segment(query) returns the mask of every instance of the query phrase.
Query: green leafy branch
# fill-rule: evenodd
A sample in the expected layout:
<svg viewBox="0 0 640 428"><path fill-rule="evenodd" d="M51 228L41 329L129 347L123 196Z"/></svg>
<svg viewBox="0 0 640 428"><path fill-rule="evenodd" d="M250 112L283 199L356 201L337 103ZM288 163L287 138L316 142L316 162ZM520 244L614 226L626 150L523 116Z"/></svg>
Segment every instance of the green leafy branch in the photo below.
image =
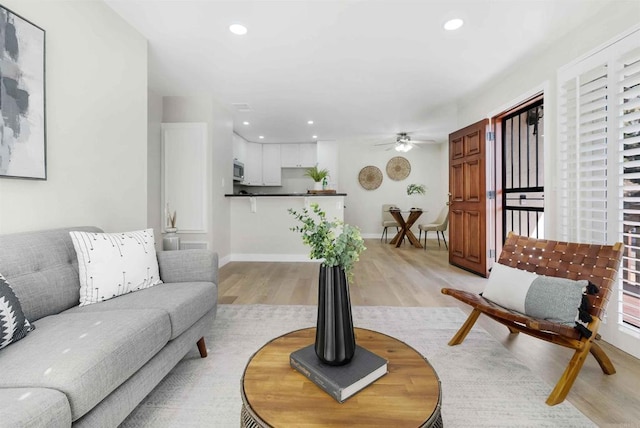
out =
<svg viewBox="0 0 640 428"><path fill-rule="evenodd" d="M407 186L407 195L411 195L416 194L424 195L426 191L425 185L412 183Z"/></svg>
<svg viewBox="0 0 640 428"><path fill-rule="evenodd" d="M328 267L339 266L343 268L349 280L353 279L352 270L354 265L359 259L360 253L366 249L358 228L337 220L331 221L327 220L326 213L314 202L311 206L313 216L306 207L300 213L292 209L287 209L301 224L290 229L293 231L301 233L304 244L311 247L310 259L323 259L323 265Z"/></svg>

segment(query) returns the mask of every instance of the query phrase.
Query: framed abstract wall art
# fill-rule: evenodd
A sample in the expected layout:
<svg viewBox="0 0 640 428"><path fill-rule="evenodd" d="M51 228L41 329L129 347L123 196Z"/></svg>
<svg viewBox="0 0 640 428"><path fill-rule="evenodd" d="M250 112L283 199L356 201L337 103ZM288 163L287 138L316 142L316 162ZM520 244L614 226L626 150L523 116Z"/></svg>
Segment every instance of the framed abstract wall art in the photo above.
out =
<svg viewBox="0 0 640 428"><path fill-rule="evenodd" d="M46 132L45 109L45 31L32 23L0 5L0 177L25 178L46 180Z"/></svg>

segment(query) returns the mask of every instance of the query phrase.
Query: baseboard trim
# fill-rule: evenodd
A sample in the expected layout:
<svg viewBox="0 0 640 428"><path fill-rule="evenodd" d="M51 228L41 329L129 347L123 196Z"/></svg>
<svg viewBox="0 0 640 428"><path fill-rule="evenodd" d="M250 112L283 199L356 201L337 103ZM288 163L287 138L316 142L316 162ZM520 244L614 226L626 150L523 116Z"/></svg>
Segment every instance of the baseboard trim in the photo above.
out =
<svg viewBox="0 0 640 428"><path fill-rule="evenodd" d="M292 254L230 254L230 261L249 262L318 262L318 260L311 260L308 255Z"/></svg>
<svg viewBox="0 0 640 428"><path fill-rule="evenodd" d="M231 259L230 255L227 255L219 259L219 268L223 267L231 261Z"/></svg>

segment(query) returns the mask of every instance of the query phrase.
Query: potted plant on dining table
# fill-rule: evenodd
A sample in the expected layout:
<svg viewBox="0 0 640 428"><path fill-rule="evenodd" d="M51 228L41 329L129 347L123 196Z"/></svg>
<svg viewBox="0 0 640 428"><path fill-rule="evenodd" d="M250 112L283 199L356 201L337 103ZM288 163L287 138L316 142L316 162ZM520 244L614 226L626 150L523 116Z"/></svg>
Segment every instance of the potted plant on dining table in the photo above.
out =
<svg viewBox="0 0 640 428"><path fill-rule="evenodd" d="M366 249L358 228L336 220L328 221L326 215L316 202L310 206L311 212L305 207L300 213L292 209L287 210L302 224L291 228L291 230L301 233L304 244L311 247L310 258L321 260L319 280L317 324L315 346L316 355L323 363L331 365L345 365L351 360L355 352L355 341L349 292L349 280L353 279L352 270L362 251Z"/></svg>

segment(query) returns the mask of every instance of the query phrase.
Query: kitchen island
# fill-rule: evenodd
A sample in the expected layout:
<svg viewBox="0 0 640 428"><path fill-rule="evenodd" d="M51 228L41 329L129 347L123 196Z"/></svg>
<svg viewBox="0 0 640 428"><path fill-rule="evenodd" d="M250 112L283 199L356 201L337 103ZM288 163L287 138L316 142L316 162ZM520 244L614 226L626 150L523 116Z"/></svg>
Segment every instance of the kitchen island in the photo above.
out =
<svg viewBox="0 0 640 428"><path fill-rule="evenodd" d="M299 211L305 208L309 208L312 203L318 203L321 209L325 211L329 220L336 219L344 221L345 193L324 194L288 193L256 193L254 194L230 194L224 195L230 198L230 230L231 242L230 261L309 261L310 248L303 245L300 234L289 229L299 224L294 217L287 212L289 208Z"/></svg>

